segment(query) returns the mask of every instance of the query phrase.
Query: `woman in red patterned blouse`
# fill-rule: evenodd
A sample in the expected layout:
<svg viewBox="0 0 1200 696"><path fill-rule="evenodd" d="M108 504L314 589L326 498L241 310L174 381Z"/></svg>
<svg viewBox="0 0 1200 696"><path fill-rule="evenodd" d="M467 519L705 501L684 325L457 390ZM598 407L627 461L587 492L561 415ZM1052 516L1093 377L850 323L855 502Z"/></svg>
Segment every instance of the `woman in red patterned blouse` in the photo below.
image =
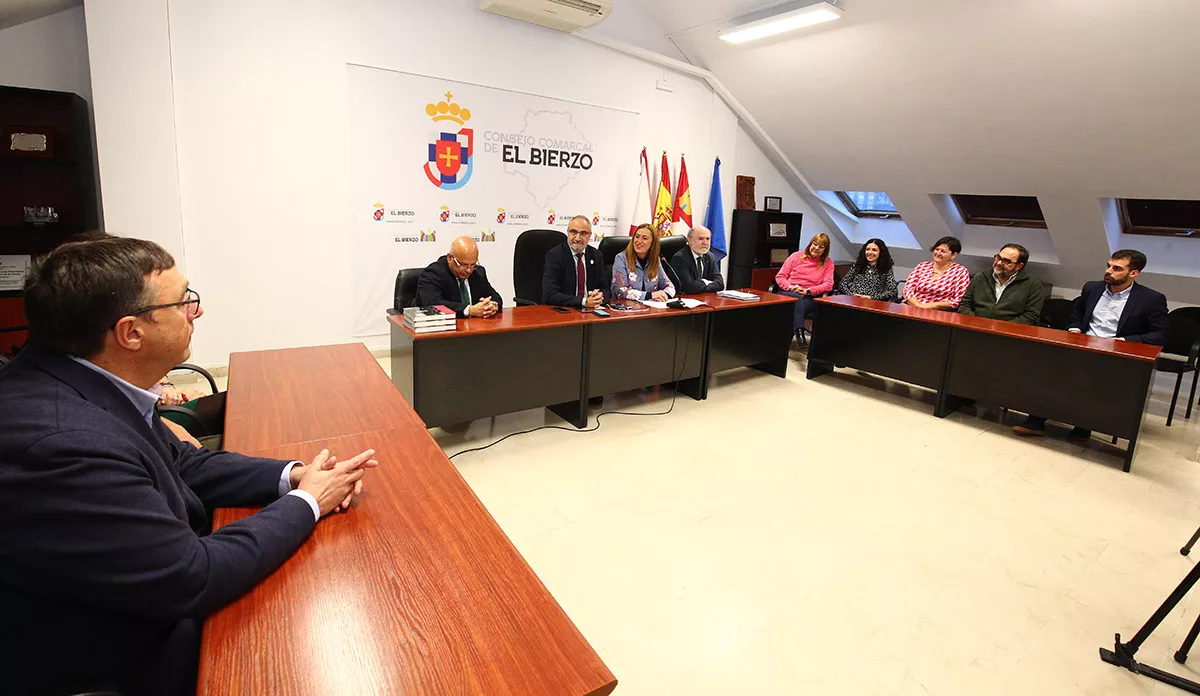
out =
<svg viewBox="0 0 1200 696"><path fill-rule="evenodd" d="M952 236L940 238L931 248L933 258L916 266L910 274L904 285L904 298L906 303L915 307L944 310L953 310L957 308L971 281L970 272L963 266L954 262L962 247L961 242Z"/></svg>

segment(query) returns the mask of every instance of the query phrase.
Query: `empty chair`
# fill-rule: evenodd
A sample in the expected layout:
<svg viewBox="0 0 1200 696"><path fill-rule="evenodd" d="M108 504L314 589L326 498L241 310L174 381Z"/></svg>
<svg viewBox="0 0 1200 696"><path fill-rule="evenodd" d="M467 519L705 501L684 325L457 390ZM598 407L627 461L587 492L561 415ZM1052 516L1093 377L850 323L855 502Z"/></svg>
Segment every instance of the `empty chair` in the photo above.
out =
<svg viewBox="0 0 1200 696"><path fill-rule="evenodd" d="M409 268L400 270L397 275L394 287L394 311L401 312L405 308L414 306L416 295L418 279L424 268Z"/></svg>
<svg viewBox="0 0 1200 696"><path fill-rule="evenodd" d="M1190 419L1196 396L1197 376L1200 371L1200 307L1185 307L1172 310L1168 316L1170 322L1167 342L1155 365L1156 370L1175 373L1177 377L1168 413L1166 425L1171 425L1184 374L1188 372L1192 373L1191 391L1188 400L1185 418Z"/></svg>
<svg viewBox="0 0 1200 696"><path fill-rule="evenodd" d="M157 409L161 417L182 426L206 448L216 450L221 449L222 445L225 416L226 393L218 391L215 379L207 370L194 364L182 363L174 367L171 371L187 371L194 372L202 376L210 387L210 393L177 406L160 405Z"/></svg>
<svg viewBox="0 0 1200 696"><path fill-rule="evenodd" d="M1060 298L1051 298L1044 302L1041 318L1041 322L1043 326L1050 328L1062 330L1066 330L1069 323L1074 304L1074 301Z"/></svg>
<svg viewBox="0 0 1200 696"><path fill-rule="evenodd" d="M553 248L565 242L566 236L563 232L556 230L531 229L521 233L515 243L514 252L513 273L515 296L514 301L517 306L542 304L542 278L546 254Z"/></svg>
<svg viewBox="0 0 1200 696"><path fill-rule="evenodd" d="M610 287L612 283L612 269L616 256L625 251L631 239L629 236L613 236L602 239L598 246L604 266L603 271L603 278L605 287Z"/></svg>

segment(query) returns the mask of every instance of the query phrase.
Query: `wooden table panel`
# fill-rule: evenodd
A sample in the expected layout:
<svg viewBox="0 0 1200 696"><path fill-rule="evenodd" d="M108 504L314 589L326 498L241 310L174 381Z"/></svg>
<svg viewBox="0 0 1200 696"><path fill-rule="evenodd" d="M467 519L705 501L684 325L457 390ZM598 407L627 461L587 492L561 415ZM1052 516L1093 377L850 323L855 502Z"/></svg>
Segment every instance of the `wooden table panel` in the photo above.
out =
<svg viewBox="0 0 1200 696"><path fill-rule="evenodd" d="M1038 326L1033 326L937 310L923 309L896 303L846 296L816 298L817 303L852 307L865 311L903 317L918 321L951 326L962 329L1019 338L1040 343L1062 346L1098 353L1115 354L1132 359L1153 363L1162 347L1091 336Z"/></svg>
<svg viewBox="0 0 1200 696"><path fill-rule="evenodd" d="M607 694L615 687L615 679L414 416L410 427L261 450L250 454L275 458L307 458L315 448L326 447L343 459L372 446L381 465L369 473L359 507L324 519L294 557L252 591L211 617L206 626L199 694L313 694L461 694L530 695ZM217 510L214 524L219 527L254 512L248 509Z"/></svg>
<svg viewBox="0 0 1200 696"><path fill-rule="evenodd" d="M376 360L361 343L343 345L234 353L230 359L224 443L227 450L243 452L285 444L396 427L408 407Z"/></svg>

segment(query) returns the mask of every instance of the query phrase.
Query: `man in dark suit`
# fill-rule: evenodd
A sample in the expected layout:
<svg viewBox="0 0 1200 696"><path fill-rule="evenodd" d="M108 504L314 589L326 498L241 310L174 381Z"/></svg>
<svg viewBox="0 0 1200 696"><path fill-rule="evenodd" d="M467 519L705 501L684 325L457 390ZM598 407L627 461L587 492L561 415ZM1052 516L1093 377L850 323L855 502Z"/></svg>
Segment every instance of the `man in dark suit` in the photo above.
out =
<svg viewBox="0 0 1200 696"><path fill-rule="evenodd" d="M558 306L593 309L608 301L612 290L604 283L602 258L599 251L589 245L591 234L591 222L587 216L579 215L571 219L568 225L566 242L550 250L546 255L543 276L543 303Z"/></svg>
<svg viewBox="0 0 1200 696"><path fill-rule="evenodd" d="M502 298L491 285L487 278L485 269L478 264L478 247L474 239L468 236L461 236L453 241L448 254L439 258L424 269L418 279L416 301L418 306L443 305L456 312L459 317L491 317L502 310Z"/></svg>
<svg viewBox="0 0 1200 696"><path fill-rule="evenodd" d="M350 505L367 467L374 466L371 449L341 463L323 451L308 465L198 449L173 437L155 411L155 387L168 370L189 357L193 323L202 313L199 298L167 252L149 241L107 237L62 245L34 267L24 285L30 344L0 371L0 577L0 631L6 646L0 653L0 691L6 694L62 694L111 689L127 696L194 693L200 629L205 616L243 594L287 560L325 514ZM260 512L211 533L207 510L216 507L266 505Z"/></svg>
<svg viewBox="0 0 1200 696"><path fill-rule="evenodd" d="M1109 259L1103 281L1092 281L1085 284L1073 307L1067 331L1106 338L1164 346L1169 323L1166 300L1163 294L1134 282L1147 263L1146 255L1139 251L1126 249L1114 252ZM1012 427L1020 435L1039 436L1045 435L1045 418L1030 415L1024 423ZM1071 439L1090 439L1090 431L1076 426L1070 434Z"/></svg>
<svg viewBox="0 0 1200 696"><path fill-rule="evenodd" d="M697 225L691 228L688 234L688 247L677 252L670 260L670 264L678 277L681 293L694 294L724 290L724 284L719 268L719 263L710 250L712 234L706 227Z"/></svg>

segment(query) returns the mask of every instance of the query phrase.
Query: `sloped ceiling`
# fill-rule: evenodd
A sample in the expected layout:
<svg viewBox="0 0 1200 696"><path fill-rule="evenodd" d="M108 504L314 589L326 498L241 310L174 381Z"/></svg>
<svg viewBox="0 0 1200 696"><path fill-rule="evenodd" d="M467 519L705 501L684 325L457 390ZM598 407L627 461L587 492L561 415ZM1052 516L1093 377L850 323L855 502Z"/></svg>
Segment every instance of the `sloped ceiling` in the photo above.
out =
<svg viewBox="0 0 1200 696"><path fill-rule="evenodd" d="M0 29L54 14L69 8L82 5L82 0L0 0Z"/></svg>
<svg viewBox="0 0 1200 696"><path fill-rule="evenodd" d="M1200 3L1193 0L1109 1L1081 0L840 0L845 15L840 21L737 47L717 40L716 35L735 18L773 4L748 0L639 0L687 60L712 71L760 123L809 182L817 189L888 191L922 245L952 230L929 196L942 193L1020 194L1040 197L1061 265L1088 269L1100 263L1110 250L1100 200L1104 197L1200 198L1200 40ZM1194 256L1200 275L1200 240L1181 240L1159 251ZM1067 273L1064 282L1074 282L1079 273Z"/></svg>

